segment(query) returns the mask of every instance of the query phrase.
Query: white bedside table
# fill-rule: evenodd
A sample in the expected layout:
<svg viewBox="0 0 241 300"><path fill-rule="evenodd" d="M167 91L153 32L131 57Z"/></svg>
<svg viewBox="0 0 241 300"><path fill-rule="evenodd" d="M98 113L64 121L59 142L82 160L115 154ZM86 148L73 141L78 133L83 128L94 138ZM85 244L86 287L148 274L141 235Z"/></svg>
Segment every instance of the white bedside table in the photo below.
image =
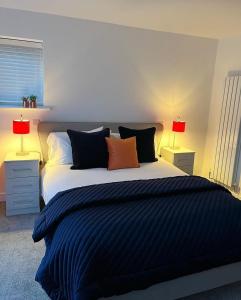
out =
<svg viewBox="0 0 241 300"><path fill-rule="evenodd" d="M164 159L173 164L183 171L190 175L193 175L193 171L195 155L195 151L190 150L185 148L181 148L173 149L169 147L165 147L161 148L161 155Z"/></svg>
<svg viewBox="0 0 241 300"><path fill-rule="evenodd" d="M17 156L16 153L9 153L6 157L4 162L5 168L6 195L6 215L8 216L21 214L36 213L40 211L39 202L39 171L40 155L32 151L29 155L21 156Z"/></svg>

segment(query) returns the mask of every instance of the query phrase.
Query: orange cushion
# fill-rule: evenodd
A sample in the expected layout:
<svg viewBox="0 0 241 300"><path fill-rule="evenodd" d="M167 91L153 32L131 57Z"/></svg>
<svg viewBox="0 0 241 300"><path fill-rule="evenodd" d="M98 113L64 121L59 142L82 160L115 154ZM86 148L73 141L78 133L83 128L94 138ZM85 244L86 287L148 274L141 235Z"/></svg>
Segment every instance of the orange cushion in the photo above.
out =
<svg viewBox="0 0 241 300"><path fill-rule="evenodd" d="M111 138L104 138L106 139L109 155L108 166L108 170L111 170L127 168L137 168L140 166L138 161L136 145L136 137L126 138L128 139L122 139L110 137Z"/></svg>

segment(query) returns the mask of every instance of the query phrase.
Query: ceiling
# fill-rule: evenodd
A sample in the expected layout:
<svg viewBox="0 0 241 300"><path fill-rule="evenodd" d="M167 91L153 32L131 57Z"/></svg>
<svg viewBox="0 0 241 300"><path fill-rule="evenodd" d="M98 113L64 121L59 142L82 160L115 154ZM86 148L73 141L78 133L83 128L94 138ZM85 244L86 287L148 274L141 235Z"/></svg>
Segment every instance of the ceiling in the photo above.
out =
<svg viewBox="0 0 241 300"><path fill-rule="evenodd" d="M199 36L215 38L222 38L241 35L241 0L20 0L0 0L0 7L4 7L46 13L105 22L135 27Z"/></svg>

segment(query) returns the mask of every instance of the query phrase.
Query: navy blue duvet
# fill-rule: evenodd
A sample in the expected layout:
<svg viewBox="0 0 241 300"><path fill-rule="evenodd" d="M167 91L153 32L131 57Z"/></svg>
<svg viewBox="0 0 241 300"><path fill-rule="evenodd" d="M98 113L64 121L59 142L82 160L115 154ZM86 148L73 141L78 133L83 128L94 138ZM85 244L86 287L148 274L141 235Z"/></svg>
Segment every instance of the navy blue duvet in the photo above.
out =
<svg viewBox="0 0 241 300"><path fill-rule="evenodd" d="M33 236L35 243L44 237L46 245L46 252L37 272L36 279L42 286L51 299L85 300L125 293L135 289L144 289L156 283L221 265L241 260L241 202L233 197L226 189L203 178L192 176L132 181L89 186L60 192L49 202L36 221Z"/></svg>

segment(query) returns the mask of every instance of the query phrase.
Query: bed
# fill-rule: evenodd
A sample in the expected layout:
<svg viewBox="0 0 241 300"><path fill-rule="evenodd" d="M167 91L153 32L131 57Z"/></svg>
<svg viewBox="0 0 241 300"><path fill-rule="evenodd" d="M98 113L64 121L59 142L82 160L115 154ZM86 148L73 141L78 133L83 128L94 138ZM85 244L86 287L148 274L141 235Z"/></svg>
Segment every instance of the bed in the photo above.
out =
<svg viewBox="0 0 241 300"><path fill-rule="evenodd" d="M42 194L47 206L36 222L33 237L35 241L45 238L47 250L39 268L36 278L43 286L52 299L95 299L103 296L115 299L175 299L241 280L241 244L239 240L241 227L241 203L223 188L202 178L189 176L160 158L156 163L144 164L137 170L118 170L110 172L102 169L80 170L69 170L70 165L44 167L42 171ZM101 124L77 123L40 123L39 132L44 160L47 160L46 138L49 132L65 130L69 128L81 130L93 128ZM134 128L145 128L153 124L122 124ZM159 129L157 135L159 140L162 130L161 124L154 124ZM116 130L117 124L102 124ZM161 267L153 268L159 264L160 256L163 260ZM76 247L76 236L81 237ZM65 291L61 291L61 287L68 286ZM88 245L86 253L82 251ZM204 255L209 251L209 255Z"/></svg>

